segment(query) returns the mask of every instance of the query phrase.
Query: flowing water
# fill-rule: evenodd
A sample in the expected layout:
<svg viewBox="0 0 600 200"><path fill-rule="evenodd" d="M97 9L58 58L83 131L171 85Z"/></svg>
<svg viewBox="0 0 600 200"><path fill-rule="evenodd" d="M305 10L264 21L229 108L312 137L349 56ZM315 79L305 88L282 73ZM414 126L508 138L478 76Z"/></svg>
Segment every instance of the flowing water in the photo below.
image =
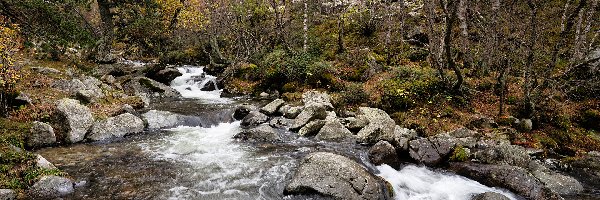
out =
<svg viewBox="0 0 600 200"><path fill-rule="evenodd" d="M164 110L192 116L198 116L203 122L203 126L182 126L166 130L148 131L144 134L131 136L109 143L91 143L43 149L38 152L60 168L69 173L80 185L74 194L65 199L295 199L283 194L283 189L303 156L311 152L322 151L334 152L347 156L364 164L367 168L385 179L393 185L397 199L450 200L470 199L471 195L488 191L503 193L512 199L520 199L509 192L484 186L474 181L455 175L422 167L408 165L397 171L386 165L380 166L371 166L366 155L366 147L350 143L333 143L316 141L292 135L288 141L275 144L252 144L236 141L231 138L240 131L239 121L231 121L231 110L241 102L220 97L220 90L210 91L200 91L209 81L214 81L214 77L204 74L202 68L189 66L178 68L184 74L172 82L171 86L182 93L184 99L167 101L153 104L151 109Z"/></svg>

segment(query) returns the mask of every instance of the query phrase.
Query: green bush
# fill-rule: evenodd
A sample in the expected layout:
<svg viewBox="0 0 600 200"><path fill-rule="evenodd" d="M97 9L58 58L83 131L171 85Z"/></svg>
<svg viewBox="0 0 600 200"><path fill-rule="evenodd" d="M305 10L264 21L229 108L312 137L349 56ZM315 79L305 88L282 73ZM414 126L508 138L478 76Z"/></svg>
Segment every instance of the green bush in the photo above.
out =
<svg viewBox="0 0 600 200"><path fill-rule="evenodd" d="M468 161L469 157L468 149L465 148L460 145L456 145L454 149L452 154L450 158L451 161L460 162Z"/></svg>
<svg viewBox="0 0 600 200"><path fill-rule="evenodd" d="M433 69L424 67L417 67L404 66L394 69L394 79L385 80L381 84L383 87L383 95L381 100L384 107L391 110L404 110L412 108L419 101L423 101L429 99L440 92L440 83L438 78L437 78Z"/></svg>
<svg viewBox="0 0 600 200"><path fill-rule="evenodd" d="M344 104L357 105L368 102L369 96L365 91L362 84L360 83L354 83L350 82L345 85L345 90L341 92L341 96L340 103Z"/></svg>

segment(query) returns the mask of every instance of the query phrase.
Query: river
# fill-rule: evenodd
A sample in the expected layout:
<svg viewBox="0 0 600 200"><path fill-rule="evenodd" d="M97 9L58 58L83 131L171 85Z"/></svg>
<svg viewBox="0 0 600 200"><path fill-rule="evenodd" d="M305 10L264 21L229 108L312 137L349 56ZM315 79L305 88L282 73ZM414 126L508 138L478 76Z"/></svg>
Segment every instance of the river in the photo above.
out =
<svg viewBox="0 0 600 200"><path fill-rule="evenodd" d="M64 199L296 199L297 197L283 196L283 189L303 156L311 152L322 151L334 152L347 156L364 164L369 170L382 177L392 184L395 194L395 199L434 200L469 200L472 195L489 191L501 193L514 200L521 198L505 190L484 186L472 180L437 169L432 169L407 163L399 172L386 165L374 166L368 162L367 148L356 144L323 142L296 136L290 132L286 133L291 136L285 142L274 144L257 144L234 141L233 136L240 131L240 122L231 120L232 110L241 103L250 101L242 99L220 98L220 90L206 92L200 90L205 84L214 81L214 77L204 74L201 67L185 66L178 69L184 74L172 82L171 86L180 92L184 98L152 104L149 109L169 111L185 115L200 116L204 121L204 126L184 126L168 129L147 131L143 134L130 136L108 143L87 143L42 149L37 152L78 181L79 186L75 193Z"/></svg>

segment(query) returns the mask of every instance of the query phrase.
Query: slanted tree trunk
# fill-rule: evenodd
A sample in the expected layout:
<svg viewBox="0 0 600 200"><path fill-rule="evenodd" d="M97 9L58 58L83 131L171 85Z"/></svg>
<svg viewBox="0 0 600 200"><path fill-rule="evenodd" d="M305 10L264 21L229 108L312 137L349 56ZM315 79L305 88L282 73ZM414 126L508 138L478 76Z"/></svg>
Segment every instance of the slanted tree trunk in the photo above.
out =
<svg viewBox="0 0 600 200"><path fill-rule="evenodd" d="M452 42L452 29L454 22L456 18L456 14L458 5L454 0L448 0L445 5L442 6L446 16L445 30L444 37L444 50L446 65L449 68L453 70L457 78L456 82L452 86L452 91L459 93L464 80L461 70L456 64L453 59L452 56L451 46Z"/></svg>

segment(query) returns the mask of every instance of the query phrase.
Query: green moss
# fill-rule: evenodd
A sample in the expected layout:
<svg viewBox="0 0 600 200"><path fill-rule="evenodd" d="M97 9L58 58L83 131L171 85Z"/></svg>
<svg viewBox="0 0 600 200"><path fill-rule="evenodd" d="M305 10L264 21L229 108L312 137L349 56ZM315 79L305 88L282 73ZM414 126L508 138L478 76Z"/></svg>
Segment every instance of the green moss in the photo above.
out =
<svg viewBox="0 0 600 200"><path fill-rule="evenodd" d="M460 162L468 161L469 157L468 149L465 148L460 145L456 145L454 149L452 154L450 158L451 161Z"/></svg>

